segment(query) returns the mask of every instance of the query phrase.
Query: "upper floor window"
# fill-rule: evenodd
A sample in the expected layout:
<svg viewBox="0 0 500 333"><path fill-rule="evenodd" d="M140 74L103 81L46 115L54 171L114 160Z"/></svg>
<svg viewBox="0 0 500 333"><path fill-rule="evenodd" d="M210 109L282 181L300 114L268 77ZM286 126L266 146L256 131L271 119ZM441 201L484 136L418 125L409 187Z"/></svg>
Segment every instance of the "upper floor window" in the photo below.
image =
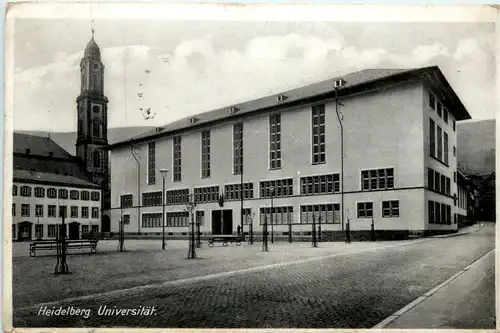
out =
<svg viewBox="0 0 500 333"><path fill-rule="evenodd" d="M180 205L188 203L190 198L189 197L189 189L180 189L178 190L173 190L167 191L167 205Z"/></svg>
<svg viewBox="0 0 500 333"><path fill-rule="evenodd" d="M70 199L75 200L79 200L80 195L79 191L75 190L71 190L70 193Z"/></svg>
<svg viewBox="0 0 500 333"><path fill-rule="evenodd" d="M64 189L59 189L58 194L59 199L68 199L68 190Z"/></svg>
<svg viewBox="0 0 500 333"><path fill-rule="evenodd" d="M197 203L210 202L214 202L218 200L219 198L219 186L209 186L211 187L194 188L194 192L195 202Z"/></svg>
<svg viewBox="0 0 500 333"><path fill-rule="evenodd" d="M35 205L35 217L43 217L44 213L44 206L42 205L37 205L39 204Z"/></svg>
<svg viewBox="0 0 500 333"><path fill-rule="evenodd" d="M89 191L81 191L81 200L88 201L89 199Z"/></svg>
<svg viewBox="0 0 500 333"><path fill-rule="evenodd" d="M277 169L281 168L281 114L277 113L269 116L269 135L270 133L269 142L269 151L270 169Z"/></svg>
<svg viewBox="0 0 500 333"><path fill-rule="evenodd" d="M369 190L394 189L394 168L386 168L388 169L368 170L362 170L362 190L364 191Z"/></svg>
<svg viewBox="0 0 500 333"><path fill-rule="evenodd" d="M437 126L437 156L438 160L442 160L443 147L442 130L440 126Z"/></svg>
<svg viewBox="0 0 500 333"><path fill-rule="evenodd" d="M17 185L13 185L12 188L12 196L17 196L18 192L18 187Z"/></svg>
<svg viewBox="0 0 500 333"><path fill-rule="evenodd" d="M48 188L47 191L47 197L50 198L57 198L57 190L54 188Z"/></svg>
<svg viewBox="0 0 500 333"><path fill-rule="evenodd" d="M325 105L317 105L312 107L312 163L315 164L325 163L326 161L325 131Z"/></svg>
<svg viewBox="0 0 500 333"><path fill-rule="evenodd" d="M158 192L154 192L144 193L142 194L143 198L143 206L158 206L162 205L162 192L160 191L156 191Z"/></svg>
<svg viewBox="0 0 500 333"><path fill-rule="evenodd" d="M41 198L45 197L45 188L41 187L35 187L35 197Z"/></svg>
<svg viewBox="0 0 500 333"><path fill-rule="evenodd" d="M442 117L443 106L442 105L438 100L437 105L437 113L439 117Z"/></svg>
<svg viewBox="0 0 500 333"><path fill-rule="evenodd" d="M28 204L21 204L21 216L24 217L29 217L30 215L30 205Z"/></svg>
<svg viewBox="0 0 500 333"><path fill-rule="evenodd" d="M443 144L444 150L443 154L444 158L444 162L445 164L449 164L449 148L448 135L444 130L443 132L444 140Z"/></svg>
<svg viewBox="0 0 500 333"><path fill-rule="evenodd" d="M204 131L201 133L202 139L202 143L201 147L202 153L202 178L206 178L210 177L210 152L211 148L210 143L210 131L208 130L209 131Z"/></svg>
<svg viewBox="0 0 500 333"><path fill-rule="evenodd" d="M456 131L456 122L453 118L452 122L453 126L453 131Z"/></svg>
<svg viewBox="0 0 500 333"><path fill-rule="evenodd" d="M224 186L224 193L227 200L239 200L242 198L241 183L237 183L239 184L229 184ZM253 197L253 183L249 182L251 183L244 183L243 186L243 198L246 199L252 199Z"/></svg>
<svg viewBox="0 0 500 333"><path fill-rule="evenodd" d="M443 108L443 119L446 124L448 124L448 112L446 108Z"/></svg>
<svg viewBox="0 0 500 333"><path fill-rule="evenodd" d="M371 202L358 202L357 205L357 217L360 218L372 218L373 216L373 203Z"/></svg>
<svg viewBox="0 0 500 333"><path fill-rule="evenodd" d="M382 217L399 217L399 201L397 200L393 200L391 201L383 201L382 204Z"/></svg>
<svg viewBox="0 0 500 333"><path fill-rule="evenodd" d="M91 200L94 201L99 201L100 199L100 193L97 191L92 191L91 194Z"/></svg>
<svg viewBox="0 0 500 333"><path fill-rule="evenodd" d="M156 168L155 170L156 165L155 160L155 142L150 142L148 145L148 184L155 184Z"/></svg>
<svg viewBox="0 0 500 333"><path fill-rule="evenodd" d="M430 91L429 94L429 106L434 110L436 107L436 101L434 96Z"/></svg>
<svg viewBox="0 0 500 333"><path fill-rule="evenodd" d="M92 153L93 168L96 169L100 169L102 166L102 155L100 151L98 150L94 150Z"/></svg>
<svg viewBox="0 0 500 333"><path fill-rule="evenodd" d="M433 119L430 119L429 133L430 135L430 154L432 157L436 157L436 148L435 131L436 131L435 127L435 123Z"/></svg>
<svg viewBox="0 0 500 333"><path fill-rule="evenodd" d="M120 207L123 208L128 208L133 206L133 196L132 194L128 194L126 195L121 195L120 200Z"/></svg>
<svg viewBox="0 0 500 333"><path fill-rule="evenodd" d="M233 125L233 170L234 174L239 174L243 172L243 123L238 123Z"/></svg>
<svg viewBox="0 0 500 333"><path fill-rule="evenodd" d="M327 175L321 175L315 176L301 177L301 195L325 194L339 192L340 190L340 185L339 174L331 174Z"/></svg>
<svg viewBox="0 0 500 333"><path fill-rule="evenodd" d="M92 136L95 138L100 138L101 136L101 125L99 121L100 120L93 120L92 123Z"/></svg>
<svg viewBox="0 0 500 333"><path fill-rule="evenodd" d="M20 191L21 196L26 197L30 197L31 195L31 187L29 186L21 186Z"/></svg>
<svg viewBox="0 0 500 333"><path fill-rule="evenodd" d="M262 181L260 183L260 198L280 197L291 196L293 195L293 178L289 178L287 179L282 179Z"/></svg>
<svg viewBox="0 0 500 333"><path fill-rule="evenodd" d="M182 137L178 136L173 138L173 181L176 182L180 182L182 179L181 174L182 176L182 165L181 144L181 138Z"/></svg>

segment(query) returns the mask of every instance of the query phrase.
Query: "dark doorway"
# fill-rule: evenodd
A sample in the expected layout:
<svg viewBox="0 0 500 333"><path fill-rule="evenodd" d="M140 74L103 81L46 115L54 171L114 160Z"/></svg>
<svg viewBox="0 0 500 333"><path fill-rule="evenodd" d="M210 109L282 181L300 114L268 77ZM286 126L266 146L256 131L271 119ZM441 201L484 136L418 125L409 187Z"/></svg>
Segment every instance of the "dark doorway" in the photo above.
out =
<svg viewBox="0 0 500 333"><path fill-rule="evenodd" d="M31 240L32 238L32 223L27 221L23 221L25 222L20 222L18 226L18 240Z"/></svg>
<svg viewBox="0 0 500 333"><path fill-rule="evenodd" d="M71 239L79 239L80 237L80 223L76 222L71 222L69 225L69 233L68 238Z"/></svg>
<svg viewBox="0 0 500 333"><path fill-rule="evenodd" d="M231 235L233 232L233 214L232 210L216 210L212 212L212 235Z"/></svg>
<svg viewBox="0 0 500 333"><path fill-rule="evenodd" d="M103 215L102 220L101 230L103 233L106 232L110 232L110 217L107 215Z"/></svg>

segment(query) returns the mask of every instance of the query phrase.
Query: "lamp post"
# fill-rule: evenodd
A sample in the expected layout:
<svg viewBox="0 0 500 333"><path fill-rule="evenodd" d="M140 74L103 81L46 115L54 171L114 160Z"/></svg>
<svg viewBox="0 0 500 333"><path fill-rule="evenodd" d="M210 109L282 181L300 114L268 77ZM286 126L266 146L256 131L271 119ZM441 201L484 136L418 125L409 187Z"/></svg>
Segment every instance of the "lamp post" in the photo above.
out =
<svg viewBox="0 0 500 333"><path fill-rule="evenodd" d="M321 216L319 216L318 219L318 241L321 242L322 242L322 236L321 221Z"/></svg>
<svg viewBox="0 0 500 333"><path fill-rule="evenodd" d="M195 242L195 236L193 212L196 206L196 202L192 199L186 204L186 209L189 213L191 220L191 227L190 229L191 231L189 239L189 247L187 259L196 259L196 252L195 247L196 249Z"/></svg>
<svg viewBox="0 0 500 333"><path fill-rule="evenodd" d="M66 260L66 226L65 222L66 212L64 208L59 206L59 213L62 218L62 222L59 226L58 238L57 245L57 262L55 268L55 272L53 272L57 275L62 274L71 274L68 267Z"/></svg>
<svg viewBox="0 0 500 333"><path fill-rule="evenodd" d="M289 212L288 215L288 222L289 232L288 237L289 243L292 243L292 230L291 217Z"/></svg>
<svg viewBox="0 0 500 333"><path fill-rule="evenodd" d="M262 250L263 252L267 252L269 251L268 244L268 237L267 218L267 214L264 214L264 218L263 233L263 241Z"/></svg>
<svg viewBox="0 0 500 333"><path fill-rule="evenodd" d="M271 243L274 244L273 223L273 217L274 213L273 201L275 193L275 189L274 187L270 187L271 193L271 214L270 218L271 222Z"/></svg>
<svg viewBox="0 0 500 333"><path fill-rule="evenodd" d="M255 212L254 212L246 218L250 218L249 225L249 242L252 246L253 244L253 221L255 214Z"/></svg>
<svg viewBox="0 0 500 333"><path fill-rule="evenodd" d="M315 220L316 216L313 211L313 215L312 232L312 247L318 247L316 233L316 225Z"/></svg>
<svg viewBox="0 0 500 333"><path fill-rule="evenodd" d="M138 233L140 236L140 224L141 226L140 219L140 164L138 154L136 150L137 150L141 149L137 147L134 147L131 139L131 147L130 145L131 153L132 155L137 164L137 215L137 221Z"/></svg>
<svg viewBox="0 0 500 333"><path fill-rule="evenodd" d="M166 178L168 173L168 169L164 168L160 169L160 174L162 178L162 186L163 184L162 197L163 214L162 231L162 250L166 250L165 229L165 224L166 218L165 214L166 194L166 190L165 186L166 182Z"/></svg>
<svg viewBox="0 0 500 333"><path fill-rule="evenodd" d="M334 82L335 94L335 108L339 123L340 127L341 143L340 151L341 157L341 206L342 204L341 217L342 231L344 231L344 175L343 171L344 157L344 139L343 118L343 114L341 118L339 111L338 106L343 106L343 104L338 101L338 89L347 83L344 79L339 79Z"/></svg>
<svg viewBox="0 0 500 333"><path fill-rule="evenodd" d="M241 128L239 141L240 155L240 205L241 231L241 235L245 240L244 235L244 222L243 224L244 216L243 206L244 204L244 193L243 172L243 122L240 122L240 130Z"/></svg>

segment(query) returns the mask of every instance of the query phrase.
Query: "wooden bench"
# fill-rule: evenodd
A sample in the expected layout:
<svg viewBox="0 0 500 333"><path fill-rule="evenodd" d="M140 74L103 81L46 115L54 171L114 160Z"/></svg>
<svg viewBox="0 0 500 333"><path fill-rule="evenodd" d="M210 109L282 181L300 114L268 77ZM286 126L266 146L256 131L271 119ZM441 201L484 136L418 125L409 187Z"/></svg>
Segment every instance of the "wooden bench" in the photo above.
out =
<svg viewBox="0 0 500 333"><path fill-rule="evenodd" d="M228 246L228 242L234 243L238 246L240 246L242 241L244 240L243 236L235 236L230 235L226 236L214 236L208 239L208 246L213 248L214 244L214 243L218 242L222 243L223 246Z"/></svg>
<svg viewBox="0 0 500 333"><path fill-rule="evenodd" d="M67 254L69 249L81 249L90 248L90 254L96 253L97 249L98 240L66 240L66 252ZM53 250L57 250L58 242L54 240L55 241L36 241L30 244L30 257L36 256L36 251L44 250L49 251Z"/></svg>

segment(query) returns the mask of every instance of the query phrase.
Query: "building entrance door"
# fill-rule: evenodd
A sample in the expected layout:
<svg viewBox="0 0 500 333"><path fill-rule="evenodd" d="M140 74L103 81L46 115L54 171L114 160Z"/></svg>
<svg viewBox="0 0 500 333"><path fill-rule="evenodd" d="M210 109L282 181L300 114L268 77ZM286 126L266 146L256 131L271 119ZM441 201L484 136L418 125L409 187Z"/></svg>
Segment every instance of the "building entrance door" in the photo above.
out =
<svg viewBox="0 0 500 333"><path fill-rule="evenodd" d="M18 230L18 239L21 240L31 240L32 238L32 223L27 221L19 223Z"/></svg>
<svg viewBox="0 0 500 333"><path fill-rule="evenodd" d="M71 222L69 225L69 233L68 238L72 240L81 238L80 237L80 223L76 222Z"/></svg>
<svg viewBox="0 0 500 333"><path fill-rule="evenodd" d="M233 231L233 217L232 210L213 210L212 213L212 235L231 235Z"/></svg>

